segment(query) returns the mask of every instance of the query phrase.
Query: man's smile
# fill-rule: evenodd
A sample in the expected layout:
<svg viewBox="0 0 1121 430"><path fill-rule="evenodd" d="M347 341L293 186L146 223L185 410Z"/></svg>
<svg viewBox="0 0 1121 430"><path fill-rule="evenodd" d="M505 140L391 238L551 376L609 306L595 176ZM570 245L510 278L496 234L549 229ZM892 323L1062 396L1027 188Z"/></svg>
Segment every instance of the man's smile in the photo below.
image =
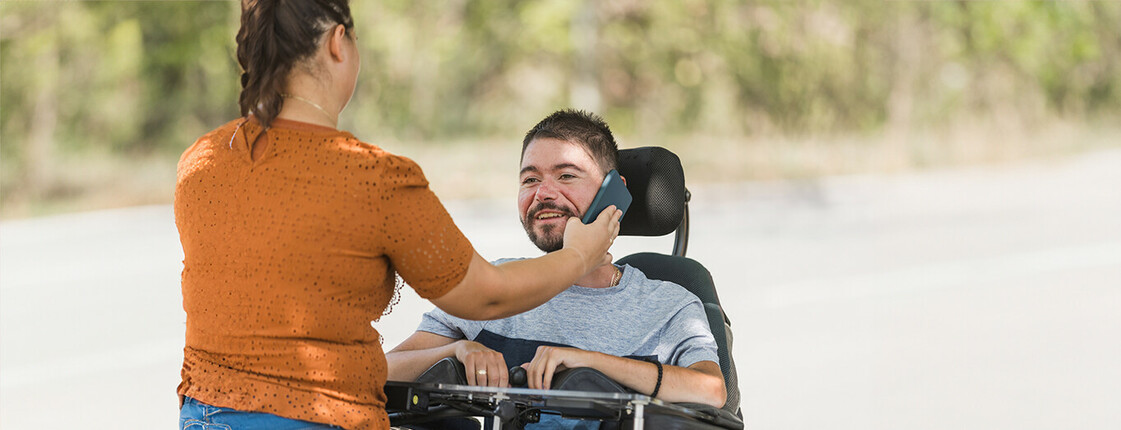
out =
<svg viewBox="0 0 1121 430"><path fill-rule="evenodd" d="M536 225L548 225L563 224L567 222L567 218L575 216L569 209L561 206L553 202L543 202L534 207L530 212L528 219L531 221L527 224Z"/></svg>
<svg viewBox="0 0 1121 430"><path fill-rule="evenodd" d="M538 220L544 220L560 218L567 218L568 216L567 214L559 212L547 211L542 211L537 214L535 218Z"/></svg>

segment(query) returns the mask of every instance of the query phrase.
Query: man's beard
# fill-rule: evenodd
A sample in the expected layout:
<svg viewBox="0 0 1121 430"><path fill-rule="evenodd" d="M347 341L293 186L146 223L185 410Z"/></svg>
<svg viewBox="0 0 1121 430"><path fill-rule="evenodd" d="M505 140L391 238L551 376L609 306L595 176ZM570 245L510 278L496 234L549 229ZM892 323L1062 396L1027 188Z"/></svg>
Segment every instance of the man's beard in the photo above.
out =
<svg viewBox="0 0 1121 430"><path fill-rule="evenodd" d="M534 207L527 215L523 222L523 227L530 239L538 248L547 253L559 250L563 248L563 227L559 227L551 224L542 226L542 234L538 236L533 227L533 222L536 221L536 217L539 212L546 209L554 210L562 213L567 217L577 216L565 208L558 206L551 202L543 202Z"/></svg>

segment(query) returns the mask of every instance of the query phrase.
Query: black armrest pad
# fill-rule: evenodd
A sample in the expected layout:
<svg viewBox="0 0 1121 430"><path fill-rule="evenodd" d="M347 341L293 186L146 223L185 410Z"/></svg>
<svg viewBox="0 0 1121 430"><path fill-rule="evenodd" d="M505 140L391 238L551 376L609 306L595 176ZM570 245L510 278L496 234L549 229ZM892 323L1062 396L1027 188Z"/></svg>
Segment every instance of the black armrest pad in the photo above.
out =
<svg viewBox="0 0 1121 430"><path fill-rule="evenodd" d="M435 383L467 385L464 365L454 358L449 357L440 360L434 364L417 378L416 382L437 384Z"/></svg>
<svg viewBox="0 0 1121 430"><path fill-rule="evenodd" d="M709 415L714 417L712 424L728 429L743 429L744 425L741 418L725 409L704 404L694 403L674 403L677 405L683 406Z"/></svg>
<svg viewBox="0 0 1121 430"><path fill-rule="evenodd" d="M636 392L621 385L608 377L601 372L592 368L580 367L566 369L555 374L552 383L552 389L562 390L581 391L603 392L610 393L634 393Z"/></svg>
<svg viewBox="0 0 1121 430"><path fill-rule="evenodd" d="M623 386L596 369L580 367L567 369L556 373L553 380L553 389L564 390L601 392L614 393L633 393L642 394ZM744 425L741 418L727 410L709 405L696 403L675 403L677 404L698 411L711 417L710 424L725 429L743 429ZM686 425L686 427L700 428L696 426Z"/></svg>

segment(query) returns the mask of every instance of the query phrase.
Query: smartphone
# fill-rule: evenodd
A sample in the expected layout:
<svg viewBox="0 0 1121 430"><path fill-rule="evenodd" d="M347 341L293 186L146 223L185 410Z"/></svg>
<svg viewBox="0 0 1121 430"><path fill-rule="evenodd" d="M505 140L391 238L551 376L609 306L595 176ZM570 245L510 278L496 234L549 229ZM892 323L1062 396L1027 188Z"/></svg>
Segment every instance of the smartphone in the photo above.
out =
<svg viewBox="0 0 1121 430"><path fill-rule="evenodd" d="M625 185L622 178L616 169L612 169L605 177L602 184L588 209L581 220L585 224L589 224L595 220L601 212L609 206L614 205L623 212L624 217L632 201L632 197Z"/></svg>

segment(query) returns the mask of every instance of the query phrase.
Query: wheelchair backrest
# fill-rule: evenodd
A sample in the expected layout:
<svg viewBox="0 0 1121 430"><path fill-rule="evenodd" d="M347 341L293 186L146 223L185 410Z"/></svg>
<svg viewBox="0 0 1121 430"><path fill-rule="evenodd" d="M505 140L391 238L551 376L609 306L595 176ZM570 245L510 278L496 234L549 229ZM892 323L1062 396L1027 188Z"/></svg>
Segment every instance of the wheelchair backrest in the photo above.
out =
<svg viewBox="0 0 1121 430"><path fill-rule="evenodd" d="M643 147L620 150L619 171L625 178L633 199L631 207L622 222L620 234L636 236L661 236L677 231L676 256L653 253L638 253L618 259L617 264L628 264L642 271L647 277L679 284L697 296L704 305L711 329L718 346L718 354L727 392L727 401L723 409L738 415L739 407L738 379L731 353L732 341L730 321L722 308L710 272L698 262L683 256L688 237L688 193L684 184L684 173L679 158L669 150L658 147Z"/></svg>
<svg viewBox="0 0 1121 430"><path fill-rule="evenodd" d="M618 259L617 264L628 264L642 271L649 278L672 282L682 286L698 297L704 306L709 325L717 344L719 363L724 378L727 395L727 399L723 409L738 415L740 398L738 390L738 379L731 351L733 343L730 321L720 305L711 276L701 264L689 258L653 253L637 253Z"/></svg>

